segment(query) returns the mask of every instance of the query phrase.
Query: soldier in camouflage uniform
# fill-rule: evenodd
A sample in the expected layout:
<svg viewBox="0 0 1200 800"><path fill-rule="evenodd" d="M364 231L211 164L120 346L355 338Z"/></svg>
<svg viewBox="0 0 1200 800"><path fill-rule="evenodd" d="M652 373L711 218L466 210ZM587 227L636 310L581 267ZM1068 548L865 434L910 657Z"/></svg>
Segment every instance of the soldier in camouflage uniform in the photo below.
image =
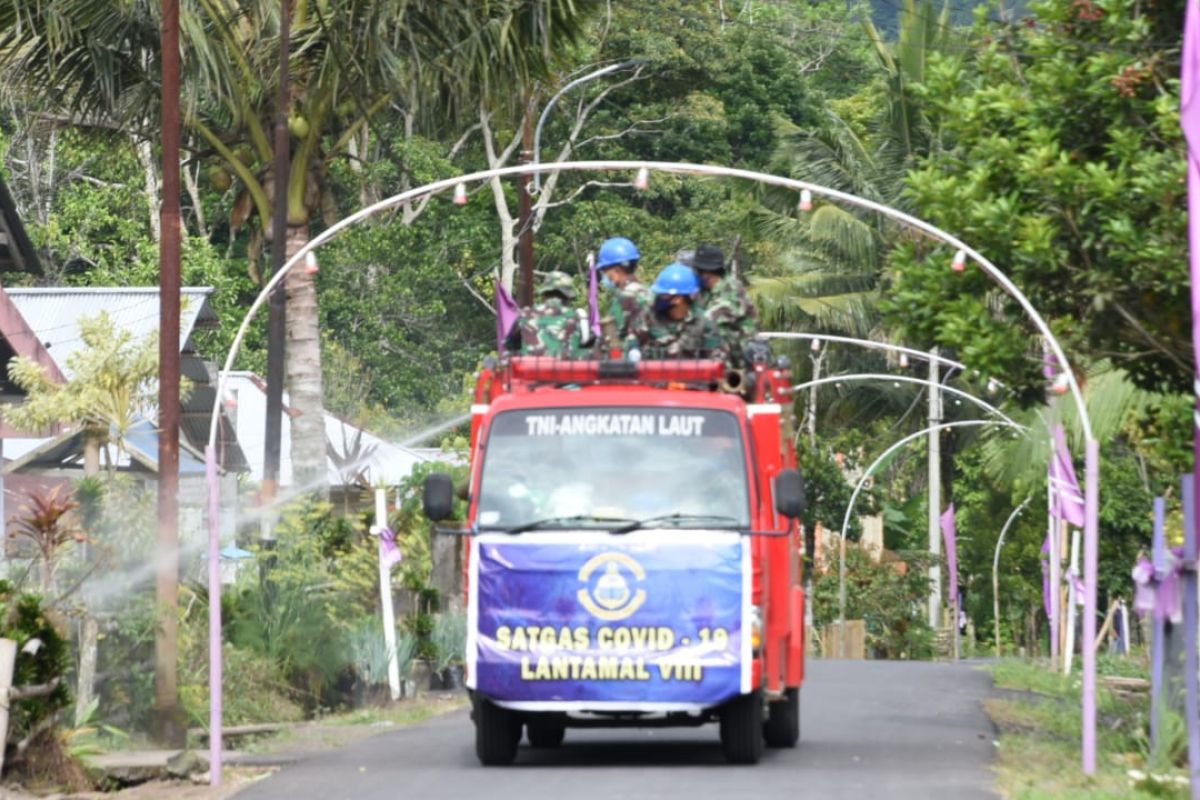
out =
<svg viewBox="0 0 1200 800"><path fill-rule="evenodd" d="M645 358L710 358L727 359L728 351L717 327L697 311L694 304L700 289L699 281L692 269L676 261L661 271L651 289L655 298L651 311L641 317L642 322L636 326L632 336Z"/></svg>
<svg viewBox="0 0 1200 800"><path fill-rule="evenodd" d="M575 290L570 276L560 271L551 271L545 276L539 290L540 303L532 308L524 310L506 339L506 348L510 351L532 356L545 356L557 358L581 358L587 356L591 338L587 322L578 311L569 308L566 304L575 300Z"/></svg>
<svg viewBox="0 0 1200 800"><path fill-rule="evenodd" d="M740 362L746 345L759 331L756 311L741 283L731 276L727 278L724 254L721 248L711 245L702 245L696 249L692 265L702 285L698 306L702 314L717 326L726 345L735 362Z"/></svg>
<svg viewBox="0 0 1200 800"><path fill-rule="evenodd" d="M613 341L607 343L606 347L612 347L628 341L632 331L642 316L647 313L653 298L649 289L636 280L635 272L641 255L633 242L623 237L614 237L607 240L601 245L595 266L605 287L611 291L606 316L611 322Z"/></svg>

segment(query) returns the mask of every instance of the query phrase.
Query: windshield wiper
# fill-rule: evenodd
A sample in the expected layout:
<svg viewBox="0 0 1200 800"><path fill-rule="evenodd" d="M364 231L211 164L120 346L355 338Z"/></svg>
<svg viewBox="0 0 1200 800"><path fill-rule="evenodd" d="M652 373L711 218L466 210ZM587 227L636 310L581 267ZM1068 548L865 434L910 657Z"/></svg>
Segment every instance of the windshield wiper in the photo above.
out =
<svg viewBox="0 0 1200 800"><path fill-rule="evenodd" d="M560 525L577 522L591 522L605 524L617 523L622 525L637 524L636 521L621 517L610 517L583 514L576 515L549 517L535 520L508 528L496 528L491 530L512 534L516 534L533 530L552 525Z"/></svg>
<svg viewBox="0 0 1200 800"><path fill-rule="evenodd" d="M721 523L719 527L738 527L743 524L740 520L726 515L706 514L684 514L678 513L658 516L632 522L624 526L613 529L613 533L622 534L652 526L667 523L674 523L678 526L684 523L711 522Z"/></svg>

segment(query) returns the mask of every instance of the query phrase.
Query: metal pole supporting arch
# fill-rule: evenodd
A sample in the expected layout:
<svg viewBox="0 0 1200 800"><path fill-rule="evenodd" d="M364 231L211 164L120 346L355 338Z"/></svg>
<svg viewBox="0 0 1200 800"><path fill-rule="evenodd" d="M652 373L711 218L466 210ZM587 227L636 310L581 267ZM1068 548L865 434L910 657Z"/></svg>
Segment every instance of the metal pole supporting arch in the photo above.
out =
<svg viewBox="0 0 1200 800"><path fill-rule="evenodd" d="M1032 499L1031 495L1015 508L1002 527L995 549L993 567L993 600L994 622L994 646L996 658L1000 656L999 592L999 584L998 573L1000 552L1009 528L1016 518Z"/></svg>
<svg viewBox="0 0 1200 800"><path fill-rule="evenodd" d="M517 175L537 175L556 172L611 171L646 171L706 178L733 178L810 193L877 213L952 247L975 263L1020 305L1062 367L1087 438L1085 477L1086 530L1084 576L1085 581L1083 715L1083 768L1088 775L1095 772L1095 626L1097 558L1099 451L1083 396L1062 346L1047 323L1023 292L992 262L957 237L914 216L882 204L810 182L753 171L713 165L649 161L570 161L545 164L526 164L483 170L437 181L392 196L364 208L334 224L305 244L264 284L239 327L218 378L205 457L215 462L219 416L227 379L253 319L276 286L312 252L362 220L411 200L452 189L459 184ZM210 502L214 502L215 471L210 469ZM209 558L219 558L219 553L210 548Z"/></svg>

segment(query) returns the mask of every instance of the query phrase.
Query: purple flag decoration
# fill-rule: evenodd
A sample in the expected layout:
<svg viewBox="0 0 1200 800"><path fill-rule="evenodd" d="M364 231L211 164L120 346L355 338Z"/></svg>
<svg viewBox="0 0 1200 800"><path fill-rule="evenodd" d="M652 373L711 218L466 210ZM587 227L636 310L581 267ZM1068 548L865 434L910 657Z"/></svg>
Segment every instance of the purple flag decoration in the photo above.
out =
<svg viewBox="0 0 1200 800"><path fill-rule="evenodd" d="M1043 375L1048 379L1053 379L1061 372L1059 361L1051 349L1043 342Z"/></svg>
<svg viewBox="0 0 1200 800"><path fill-rule="evenodd" d="M521 310L510 293L501 282L497 280L496 287L496 311L497 351L503 352L505 339L519 316Z"/></svg>
<svg viewBox="0 0 1200 800"><path fill-rule="evenodd" d="M1053 492L1051 503L1051 514L1078 527L1083 527L1085 523L1085 507L1083 494L1079 486L1062 424L1055 427L1054 434L1055 446L1049 463L1049 482Z"/></svg>
<svg viewBox="0 0 1200 800"><path fill-rule="evenodd" d="M1185 510L1185 551L1188 562L1193 564L1197 554L1199 518L1189 504L1194 504L1200 480L1200 96L1200 2L1188 0L1184 24L1180 84L1180 122L1187 144L1188 227L1193 350L1197 373L1194 385L1197 396L1197 407L1194 413L1194 451L1195 463L1192 474L1185 477L1192 485L1184 490ZM1200 688L1197 684L1197 576L1193 570L1184 575L1186 658L1186 717L1188 721L1188 748L1192 798L1200 798L1200 722Z"/></svg>
<svg viewBox="0 0 1200 800"><path fill-rule="evenodd" d="M958 594L955 509L952 502L947 509L941 516L941 528L944 539L950 587L950 597L957 598Z"/></svg>
<svg viewBox="0 0 1200 800"><path fill-rule="evenodd" d="M1135 585L1134 610L1142 615L1153 613L1156 620L1167 620L1176 625L1183 621L1183 597L1181 591L1181 568L1183 560L1183 548L1173 548L1168 552L1167 568L1162 574L1158 574L1152 562L1144 556L1139 559L1132 572Z"/></svg>
<svg viewBox="0 0 1200 800"><path fill-rule="evenodd" d="M588 297L589 305L589 322L593 335L597 337L601 334L601 321L599 305L598 288L599 281L595 263L594 254L589 253L588 259L589 287Z"/></svg>
<svg viewBox="0 0 1200 800"><path fill-rule="evenodd" d="M403 560L403 554L396 540L396 533L386 526L379 530L381 553L381 559L385 567L389 570L399 563Z"/></svg>

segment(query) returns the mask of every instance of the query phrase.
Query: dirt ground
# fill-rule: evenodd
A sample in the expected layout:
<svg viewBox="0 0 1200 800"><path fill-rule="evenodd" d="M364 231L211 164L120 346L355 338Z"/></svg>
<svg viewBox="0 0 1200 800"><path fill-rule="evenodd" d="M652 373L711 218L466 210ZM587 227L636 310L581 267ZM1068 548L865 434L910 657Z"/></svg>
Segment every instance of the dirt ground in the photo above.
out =
<svg viewBox="0 0 1200 800"><path fill-rule="evenodd" d="M463 707L468 702L465 693L433 693L414 700L406 700L384 707L370 708L333 715L291 727L273 735L227 741L226 750L267 755L302 755L341 747L399 726L411 724ZM208 786L207 775L198 775L189 780L155 780L109 792L98 791L68 794L31 793L14 786L0 786L0 800L157 800L168 797L174 800L223 800L231 797L252 782L271 776L279 767L255 767L227 766L223 771L221 787Z"/></svg>

